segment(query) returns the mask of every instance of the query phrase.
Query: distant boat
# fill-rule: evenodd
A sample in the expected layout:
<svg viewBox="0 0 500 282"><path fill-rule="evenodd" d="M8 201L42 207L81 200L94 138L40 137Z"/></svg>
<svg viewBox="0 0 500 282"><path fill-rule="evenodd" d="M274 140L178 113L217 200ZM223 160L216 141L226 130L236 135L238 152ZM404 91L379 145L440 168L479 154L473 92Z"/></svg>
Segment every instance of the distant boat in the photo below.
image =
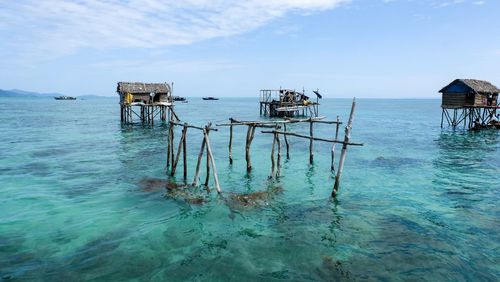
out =
<svg viewBox="0 0 500 282"><path fill-rule="evenodd" d="M219 98L217 98L209 96L210 97L204 97L201 99L206 100L219 100Z"/></svg>
<svg viewBox="0 0 500 282"><path fill-rule="evenodd" d="M174 101L179 101L183 102L187 100L186 99L185 97L175 96L173 98Z"/></svg>
<svg viewBox="0 0 500 282"><path fill-rule="evenodd" d="M58 97L54 97L54 99L59 100L76 100L76 97L64 96L56 96Z"/></svg>

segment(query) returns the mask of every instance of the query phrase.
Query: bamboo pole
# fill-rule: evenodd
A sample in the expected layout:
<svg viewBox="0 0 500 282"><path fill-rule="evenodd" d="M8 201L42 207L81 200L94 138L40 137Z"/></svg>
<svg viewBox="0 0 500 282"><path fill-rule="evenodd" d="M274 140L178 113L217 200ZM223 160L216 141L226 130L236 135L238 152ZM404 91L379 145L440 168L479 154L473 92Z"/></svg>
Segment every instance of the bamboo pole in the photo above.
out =
<svg viewBox="0 0 500 282"><path fill-rule="evenodd" d="M233 130L233 125L232 127L233 120L234 119L230 118L230 124L231 122L230 129L229 146L229 160L230 164L233 164L232 149Z"/></svg>
<svg viewBox="0 0 500 282"><path fill-rule="evenodd" d="M309 157L310 164L313 164L314 155L313 152L313 137L314 139L313 130L313 122L311 117L310 119L310 144L309 148L310 158Z"/></svg>
<svg viewBox="0 0 500 282"><path fill-rule="evenodd" d="M182 146L184 141L183 141L185 137L187 129L187 127L185 127L184 129L183 127L181 138L179 142L178 148L174 163L173 164L172 170L171 172L171 176L174 176L176 171L177 165L180 157Z"/></svg>
<svg viewBox="0 0 500 282"><path fill-rule="evenodd" d="M221 191L218 178L217 171L211 148L208 135L209 130L208 129L204 131L205 140L209 158L211 162L213 170L214 181L216 189L219 194L221 193Z"/></svg>
<svg viewBox="0 0 500 282"><path fill-rule="evenodd" d="M334 165L335 159L335 148L336 143L333 143L331 153L331 170L334 171L335 169ZM337 122L336 127L335 140L338 140L339 126L339 116L337 116Z"/></svg>
<svg viewBox="0 0 500 282"><path fill-rule="evenodd" d="M287 135L284 135L284 139L286 147L286 158L289 159L290 159L289 152L289 144L288 140ZM287 130L286 124L284 124L284 132L288 131Z"/></svg>
<svg viewBox="0 0 500 282"><path fill-rule="evenodd" d="M356 100L357 99L353 98L352 106L347 126L345 128L345 135L344 142L341 153L338 170L334 186L332 193L332 197L336 197L339 188L341 175L343 171L344 164L346 156L347 149L350 138L351 131L352 127L352 122L356 105Z"/></svg>

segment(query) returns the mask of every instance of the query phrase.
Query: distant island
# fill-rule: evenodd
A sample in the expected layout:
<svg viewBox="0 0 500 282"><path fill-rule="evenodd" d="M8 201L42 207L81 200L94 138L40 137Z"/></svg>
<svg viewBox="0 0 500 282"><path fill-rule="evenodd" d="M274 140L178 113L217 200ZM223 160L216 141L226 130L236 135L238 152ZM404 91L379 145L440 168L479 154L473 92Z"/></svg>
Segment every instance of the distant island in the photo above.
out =
<svg viewBox="0 0 500 282"><path fill-rule="evenodd" d="M43 93L21 90L17 89L7 90L0 89L0 97L10 97L31 98L51 98L63 96L68 96L63 94L54 92L55 93ZM81 95L79 96L75 96L81 99L94 98L112 98L110 97L94 95Z"/></svg>
<svg viewBox="0 0 500 282"><path fill-rule="evenodd" d="M0 89L0 97L51 97L62 96L62 94L58 93L42 93L27 91L16 89L8 90L4 90Z"/></svg>

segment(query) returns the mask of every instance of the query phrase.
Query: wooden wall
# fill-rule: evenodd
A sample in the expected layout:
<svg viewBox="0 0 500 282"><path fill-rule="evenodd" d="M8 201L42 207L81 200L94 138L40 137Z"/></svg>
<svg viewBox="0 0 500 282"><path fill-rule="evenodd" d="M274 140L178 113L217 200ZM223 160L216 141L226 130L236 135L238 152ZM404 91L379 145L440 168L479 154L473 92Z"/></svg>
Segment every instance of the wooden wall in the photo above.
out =
<svg viewBox="0 0 500 282"><path fill-rule="evenodd" d="M467 105L467 94L465 93L443 93L442 96L442 106L447 106L456 107L463 106Z"/></svg>

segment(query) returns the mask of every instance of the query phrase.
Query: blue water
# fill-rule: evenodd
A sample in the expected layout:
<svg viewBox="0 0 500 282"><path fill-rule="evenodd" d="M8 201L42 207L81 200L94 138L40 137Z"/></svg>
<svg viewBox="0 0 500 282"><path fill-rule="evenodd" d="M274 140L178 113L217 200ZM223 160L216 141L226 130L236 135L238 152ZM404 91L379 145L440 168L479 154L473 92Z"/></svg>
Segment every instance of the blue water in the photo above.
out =
<svg viewBox="0 0 500 282"><path fill-rule="evenodd" d="M252 147L253 172L246 174L244 150L246 128L235 128L234 164L229 166L227 148L229 129L224 127L210 134L224 198L218 197L215 192L208 194L203 187L167 191L162 185L156 185L154 179L168 180L164 170L166 159L166 127L158 124L152 127L120 126L118 99L94 99L67 101L39 98L0 98L0 277L5 280L159 280L178 281L263 280L268 281L291 280L379 280L494 281L500 279L500 193L500 131L469 132L439 128L441 115L438 100L358 100L351 140L365 143L365 147L350 147L337 201L329 199L334 179L330 167L330 144L315 143L315 164L308 165L308 140L290 138L291 159L283 162L282 177L278 180L269 180L272 136L257 132ZM194 124L227 122L228 118L259 119L257 99L225 99L210 101L192 98L189 103L176 105L177 114L184 120ZM320 108L321 114L333 119L338 115L346 122L350 108L349 99L326 99ZM192 180L196 158L202 138L198 131L188 131L188 176ZM235 193L260 192L270 192L249 205L234 200ZM317 125L316 135L331 138L335 132L330 125ZM182 183L182 166L169 182ZM292 125L290 131L307 132L305 125Z"/></svg>

